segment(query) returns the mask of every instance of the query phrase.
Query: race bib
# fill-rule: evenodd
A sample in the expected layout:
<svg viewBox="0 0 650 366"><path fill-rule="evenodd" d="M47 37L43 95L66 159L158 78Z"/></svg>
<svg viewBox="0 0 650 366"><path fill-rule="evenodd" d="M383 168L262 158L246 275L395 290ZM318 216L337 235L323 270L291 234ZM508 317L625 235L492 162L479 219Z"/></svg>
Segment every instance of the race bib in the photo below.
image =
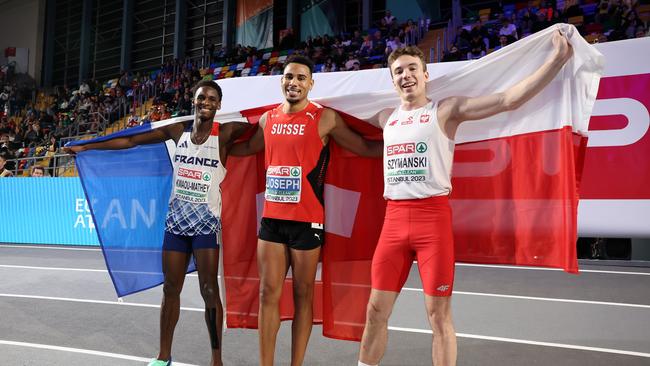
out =
<svg viewBox="0 0 650 366"><path fill-rule="evenodd" d="M299 166L269 166L266 173L266 182L265 199L271 202L294 203L300 202L302 182L302 168Z"/></svg>
<svg viewBox="0 0 650 366"><path fill-rule="evenodd" d="M429 158L427 152L427 145L422 141L417 143L405 143L390 145L386 146L385 173L386 183L391 185L406 182L424 182L429 180Z"/></svg>
<svg viewBox="0 0 650 366"><path fill-rule="evenodd" d="M174 191L174 195L177 199L193 203L208 203L208 193L210 189L212 177L210 172L183 168L179 168L177 177L175 181Z"/></svg>

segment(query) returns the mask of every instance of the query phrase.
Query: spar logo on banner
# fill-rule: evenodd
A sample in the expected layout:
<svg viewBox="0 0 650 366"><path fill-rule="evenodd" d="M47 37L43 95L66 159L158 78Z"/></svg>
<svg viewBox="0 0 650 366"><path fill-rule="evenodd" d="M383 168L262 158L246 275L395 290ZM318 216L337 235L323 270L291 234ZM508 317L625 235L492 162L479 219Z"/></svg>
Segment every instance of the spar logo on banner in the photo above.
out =
<svg viewBox="0 0 650 366"><path fill-rule="evenodd" d="M590 122L588 147L586 155L581 188L581 198L592 199L650 199L650 136L648 132L650 127L650 73L602 78Z"/></svg>
<svg viewBox="0 0 650 366"><path fill-rule="evenodd" d="M631 75L601 78L597 99L594 104L589 126L588 141L580 190L580 199L650 199L650 171L650 138L648 132L650 128L650 74ZM512 147L507 140L494 140L457 145L453 175L455 178L474 177L496 177L508 169L512 159ZM557 173L557 165L551 154L542 153L557 149L557 142L552 139L541 139L539 146L542 152L541 161L543 171L550 176Z"/></svg>

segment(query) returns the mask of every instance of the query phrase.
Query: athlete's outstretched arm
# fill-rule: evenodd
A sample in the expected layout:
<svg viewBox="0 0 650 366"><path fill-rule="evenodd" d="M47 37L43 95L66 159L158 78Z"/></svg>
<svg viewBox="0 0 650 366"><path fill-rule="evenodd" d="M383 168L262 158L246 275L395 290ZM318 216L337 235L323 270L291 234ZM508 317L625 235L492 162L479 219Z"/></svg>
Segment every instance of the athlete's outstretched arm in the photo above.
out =
<svg viewBox="0 0 650 366"><path fill-rule="evenodd" d="M229 122L220 124L220 134L223 138L224 144L229 147L233 145L235 141L241 137L244 133L254 127L251 124L243 122Z"/></svg>
<svg viewBox="0 0 650 366"><path fill-rule="evenodd" d="M376 127L383 129L387 121L387 120L393 112L395 108L384 108L378 112L374 115L367 119L365 121Z"/></svg>
<svg viewBox="0 0 650 366"><path fill-rule="evenodd" d="M550 83L573 54L572 48L565 36L559 32L555 32L552 39L555 49L554 54L534 73L503 92L479 97L466 97L458 96L450 97L440 101L438 108L438 117L448 136L453 139L458 125L465 121L483 119L502 112L513 110L518 108L537 94Z"/></svg>
<svg viewBox="0 0 650 366"><path fill-rule="evenodd" d="M321 125L330 136L340 145L344 148L358 155L366 157L381 157L383 153L383 141L368 140L363 137L349 128L340 115L332 109L325 109L321 117Z"/></svg>
<svg viewBox="0 0 650 366"><path fill-rule="evenodd" d="M139 145L150 144L161 142L171 139L177 140L183 132L184 127L184 123L181 122L155 129L145 133L124 137L116 138L100 142L68 147L64 147L64 150L69 153L75 154L82 151L91 150L117 150L131 148Z"/></svg>
<svg viewBox="0 0 650 366"><path fill-rule="evenodd" d="M245 141L233 144L229 151L229 154L235 156L244 156L251 155L263 150L265 145L264 140L264 125L265 127L267 113L264 113L261 117L259 121L257 129L251 138Z"/></svg>

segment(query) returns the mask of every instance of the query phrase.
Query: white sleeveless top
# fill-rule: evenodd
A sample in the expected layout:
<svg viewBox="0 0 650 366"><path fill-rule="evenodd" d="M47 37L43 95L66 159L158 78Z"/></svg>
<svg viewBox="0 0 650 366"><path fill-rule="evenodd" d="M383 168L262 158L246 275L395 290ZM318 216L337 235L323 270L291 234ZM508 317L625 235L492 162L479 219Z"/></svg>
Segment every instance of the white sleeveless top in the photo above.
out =
<svg viewBox="0 0 650 366"><path fill-rule="evenodd" d="M221 194L220 185L226 174L226 170L220 159L219 148L219 123L214 123L209 137L202 145L195 145L191 140L192 125L186 128L179 140L172 161L174 172L174 180L169 203L169 209L166 219L166 230L173 234L190 236L203 235L221 232Z"/></svg>
<svg viewBox="0 0 650 366"><path fill-rule="evenodd" d="M443 133L437 119L437 104L430 103L416 110L407 111L397 108L389 117L383 130L384 148L384 198L391 200L417 199L450 194L451 190L451 171L455 143Z"/></svg>

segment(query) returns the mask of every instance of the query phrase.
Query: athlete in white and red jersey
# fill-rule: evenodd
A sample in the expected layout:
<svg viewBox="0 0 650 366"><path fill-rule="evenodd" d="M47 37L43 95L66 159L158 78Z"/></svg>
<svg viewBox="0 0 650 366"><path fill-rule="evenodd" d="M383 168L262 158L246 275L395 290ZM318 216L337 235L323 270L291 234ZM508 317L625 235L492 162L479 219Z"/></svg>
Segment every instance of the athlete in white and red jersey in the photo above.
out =
<svg viewBox="0 0 650 366"><path fill-rule="evenodd" d="M292 365L302 365L313 322L313 290L317 266L324 237L324 216L323 195L325 174L329 157L328 141L331 136L339 145L361 156L382 156L382 142L366 140L349 129L337 112L309 101L308 94L314 84L312 76L314 66L310 59L300 56L292 56L285 65L280 84L285 100L281 105L267 112L260 118L258 130L249 141L236 144L230 152L234 155L249 155L265 149L266 181L265 202L260 228L257 252L260 280L260 305L258 321L261 365L273 365L276 339L280 324L279 303L287 270L291 266L294 297L294 316L292 328Z"/></svg>
<svg viewBox="0 0 650 366"><path fill-rule="evenodd" d="M434 334L432 355L433 363L438 366L455 365L457 352L456 339L451 313L451 300L454 272L454 251L450 209L447 198L451 190L451 170L456 130L461 122L482 119L520 106L539 92L552 80L572 54L571 48L564 36L558 33L552 38L557 52L536 72L502 93L472 98L455 96L436 101L429 100L426 95L427 71L423 53L417 47L411 46L393 51L388 60L393 84L401 99L400 108L380 111L377 116L377 121L384 131L384 196L387 200L386 216L378 244L373 257L371 275L372 288L367 310L367 319L360 347L359 366L377 365L383 356L387 341L387 323L396 299L406 280L414 258L416 258L424 289L426 311Z"/></svg>
<svg viewBox="0 0 650 366"><path fill-rule="evenodd" d="M201 293L205 304L205 319L210 339L212 354L211 366L222 365L221 352L221 341L223 318L223 308L220 298L217 278L221 224L221 200L220 185L226 174L225 166L227 157L233 142L249 128L248 123L214 123L214 115L221 108L222 92L218 84L212 81L200 81L195 87L194 99L195 115L193 120L186 120L166 125L141 134L111 139L103 142L74 146L66 149L72 153L92 149L113 150L130 148L139 145L158 143L172 139L177 146L173 158L174 178L163 242L162 263L164 276L163 297L160 320L160 350L157 358L150 362L149 366L165 366L171 364L171 352L173 333L180 313L180 296L189 260L194 255Z"/></svg>

